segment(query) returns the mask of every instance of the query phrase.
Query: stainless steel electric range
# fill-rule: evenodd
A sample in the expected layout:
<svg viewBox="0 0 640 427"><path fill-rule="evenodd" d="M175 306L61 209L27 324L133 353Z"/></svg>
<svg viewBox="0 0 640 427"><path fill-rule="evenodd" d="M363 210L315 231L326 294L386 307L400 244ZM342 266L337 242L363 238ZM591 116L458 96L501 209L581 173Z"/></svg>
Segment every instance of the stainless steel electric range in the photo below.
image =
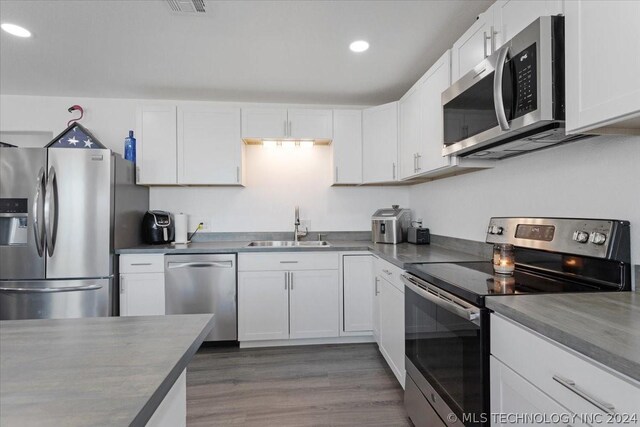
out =
<svg viewBox="0 0 640 427"><path fill-rule="evenodd" d="M480 415L489 413L489 311L485 306L485 298L489 296L567 292L592 292L627 291L631 289L630 241L629 222L616 220L553 218L491 218L485 242L495 244L510 244L514 246L515 270L513 275L494 275L492 261L430 264L415 264L407 268L408 273L403 275L405 286L405 325L406 379L405 402L407 412L416 426L468 426L485 425L474 420L487 419Z"/></svg>

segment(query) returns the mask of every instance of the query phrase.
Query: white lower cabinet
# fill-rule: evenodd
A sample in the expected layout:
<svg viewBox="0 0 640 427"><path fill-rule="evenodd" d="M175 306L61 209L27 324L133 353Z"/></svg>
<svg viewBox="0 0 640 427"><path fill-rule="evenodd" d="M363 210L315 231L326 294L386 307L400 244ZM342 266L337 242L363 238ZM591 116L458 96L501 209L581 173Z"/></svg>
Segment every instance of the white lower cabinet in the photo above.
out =
<svg viewBox="0 0 640 427"><path fill-rule="evenodd" d="M404 293L385 279L378 280L378 286L380 298L380 350L393 372L404 389L405 383L405 352L404 315Z"/></svg>
<svg viewBox="0 0 640 427"><path fill-rule="evenodd" d="M119 277L120 297L120 316L165 315L165 299L163 254L143 255L120 255L120 269L121 273Z"/></svg>
<svg viewBox="0 0 640 427"><path fill-rule="evenodd" d="M239 341L289 339L289 294L287 286L287 272L279 271L262 272L242 272L238 274L238 327Z"/></svg>
<svg viewBox="0 0 640 427"><path fill-rule="evenodd" d="M370 255L343 255L343 283L344 319L343 332L371 332L373 328L374 285L373 268L373 257Z"/></svg>
<svg viewBox="0 0 640 427"><path fill-rule="evenodd" d="M524 426L536 426L541 424L544 416L548 418L563 416L558 421L565 420L565 423L558 422L550 425L570 425L575 427L585 425L581 423L577 423L570 412L496 358L491 355L490 362L490 373L491 389L490 396L492 420L491 425L500 427L513 425ZM521 422L516 422L508 416L527 415L539 417Z"/></svg>
<svg viewBox="0 0 640 427"><path fill-rule="evenodd" d="M590 416L591 421L584 419L560 420L559 425L601 424L624 425L624 414L635 414L638 410L640 399L640 383L628 377L603 367L596 362L526 328L521 325L495 314L491 314L491 398L492 412L540 412L544 414L578 414ZM610 413L621 415L621 418L610 418Z"/></svg>
<svg viewBox="0 0 640 427"><path fill-rule="evenodd" d="M253 341L322 338L339 337L340 309L339 292L340 286L338 273L339 263L338 253L291 253L284 252L259 254L241 253L238 258L238 333L239 341Z"/></svg>
<svg viewBox="0 0 640 427"><path fill-rule="evenodd" d="M290 325L289 338L295 339L304 338L314 338L335 337L339 336L339 297L338 270L323 270L311 271L294 271L290 273L289 284L289 301Z"/></svg>

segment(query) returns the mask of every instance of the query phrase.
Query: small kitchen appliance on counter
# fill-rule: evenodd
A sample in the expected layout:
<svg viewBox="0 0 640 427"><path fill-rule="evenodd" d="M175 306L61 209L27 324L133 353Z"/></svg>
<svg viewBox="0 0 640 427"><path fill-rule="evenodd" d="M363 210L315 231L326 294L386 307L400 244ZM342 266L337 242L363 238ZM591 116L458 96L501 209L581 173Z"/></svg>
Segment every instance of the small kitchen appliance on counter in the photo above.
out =
<svg viewBox="0 0 640 427"><path fill-rule="evenodd" d="M411 211L408 209L402 209L397 205L392 205L392 208L385 208L377 210L372 217L372 239L373 243L380 243L397 244L406 241L408 229L411 222Z"/></svg>
<svg viewBox="0 0 640 427"><path fill-rule="evenodd" d="M428 228L417 227L413 227L413 226L408 228L407 238L407 242L418 245L423 245L430 244L430 233Z"/></svg>
<svg viewBox="0 0 640 427"><path fill-rule="evenodd" d="M142 232L144 241L149 244L168 244L174 240L175 229L171 213L159 210L150 210L145 213L142 224Z"/></svg>
<svg viewBox="0 0 640 427"><path fill-rule="evenodd" d="M481 417L489 412L490 310L484 306L486 297L499 298L503 295L631 291L630 226L628 221L597 219L547 218L491 218L485 242L496 245L496 252L492 261L421 264L411 264L401 276L405 286L405 335L406 377L405 408L416 425L441 426L489 426L490 417ZM476 421L462 424L463 416Z"/></svg>

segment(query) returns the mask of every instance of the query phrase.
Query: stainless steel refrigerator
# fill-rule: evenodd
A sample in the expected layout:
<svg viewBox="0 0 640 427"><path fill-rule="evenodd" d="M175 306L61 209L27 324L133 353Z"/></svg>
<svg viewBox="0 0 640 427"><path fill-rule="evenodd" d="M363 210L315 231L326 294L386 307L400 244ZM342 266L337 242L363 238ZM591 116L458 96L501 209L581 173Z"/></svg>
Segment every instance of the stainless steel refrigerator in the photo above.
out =
<svg viewBox="0 0 640 427"><path fill-rule="evenodd" d="M148 208L148 188L135 185L134 165L107 149L35 148L0 148L0 319L59 318L106 316L117 314L117 268L114 249L140 244L140 227L142 216Z"/></svg>

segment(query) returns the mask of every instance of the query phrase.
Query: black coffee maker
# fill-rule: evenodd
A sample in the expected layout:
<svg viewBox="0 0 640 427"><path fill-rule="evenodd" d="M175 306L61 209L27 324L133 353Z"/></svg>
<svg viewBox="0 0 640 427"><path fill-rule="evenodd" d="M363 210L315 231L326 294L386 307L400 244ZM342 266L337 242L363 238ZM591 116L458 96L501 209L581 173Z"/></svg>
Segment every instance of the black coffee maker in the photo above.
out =
<svg viewBox="0 0 640 427"><path fill-rule="evenodd" d="M142 236L144 241L149 244L167 244L173 241L175 231L172 216L170 212L158 210L150 210L145 213L142 224Z"/></svg>

